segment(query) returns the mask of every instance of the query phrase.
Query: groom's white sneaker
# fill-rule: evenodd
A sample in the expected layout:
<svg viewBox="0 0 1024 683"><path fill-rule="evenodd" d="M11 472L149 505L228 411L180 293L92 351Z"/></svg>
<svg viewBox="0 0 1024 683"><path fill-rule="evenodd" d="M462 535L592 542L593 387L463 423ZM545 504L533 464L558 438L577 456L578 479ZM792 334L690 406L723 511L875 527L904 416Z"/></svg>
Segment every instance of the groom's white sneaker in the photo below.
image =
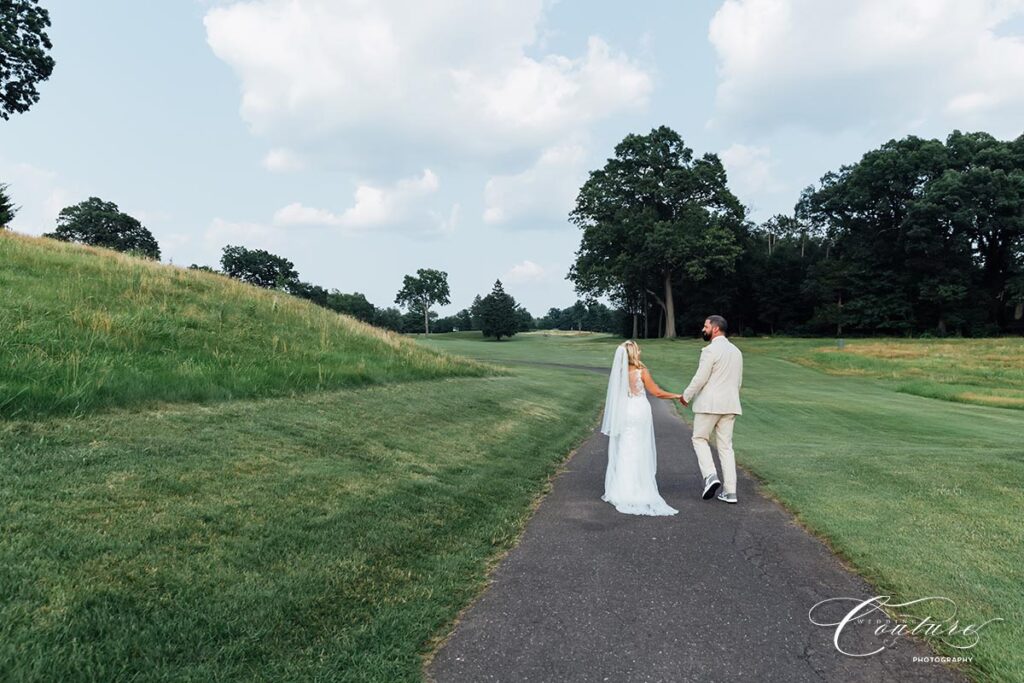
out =
<svg viewBox="0 0 1024 683"><path fill-rule="evenodd" d="M720 482L716 474L711 474L704 478L704 490L702 496L703 500L708 500L712 498L720 485Z"/></svg>
<svg viewBox="0 0 1024 683"><path fill-rule="evenodd" d="M738 501L736 493L728 493L724 491L718 494L717 499L727 503L736 504Z"/></svg>

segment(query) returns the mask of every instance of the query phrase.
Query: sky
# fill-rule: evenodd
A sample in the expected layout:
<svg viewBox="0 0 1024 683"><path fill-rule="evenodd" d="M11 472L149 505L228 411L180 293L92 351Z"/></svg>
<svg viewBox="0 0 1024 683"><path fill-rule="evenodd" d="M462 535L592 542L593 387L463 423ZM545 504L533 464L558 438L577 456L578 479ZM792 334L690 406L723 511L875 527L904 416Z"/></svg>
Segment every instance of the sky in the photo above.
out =
<svg viewBox="0 0 1024 683"><path fill-rule="evenodd" d="M1004 140L1024 134L1024 0L638 0L632 3L590 0L237 0L233 1L41 0L51 14L54 70L35 106L0 123L0 181L20 208L11 229L34 236L53 230L60 209L96 195L139 219L158 239L164 263L218 265L225 244L265 249L292 260L302 280L345 292L361 292L377 306L391 306L406 274L428 267L448 272L452 303L434 310L451 315L489 291L496 279L536 317L577 299L567 276L581 237L567 217L589 171L601 168L622 137L667 124L698 154L717 153L725 163L731 188L757 222L792 210L801 190L887 141L909 135L943 139L953 130L984 130Z"/></svg>

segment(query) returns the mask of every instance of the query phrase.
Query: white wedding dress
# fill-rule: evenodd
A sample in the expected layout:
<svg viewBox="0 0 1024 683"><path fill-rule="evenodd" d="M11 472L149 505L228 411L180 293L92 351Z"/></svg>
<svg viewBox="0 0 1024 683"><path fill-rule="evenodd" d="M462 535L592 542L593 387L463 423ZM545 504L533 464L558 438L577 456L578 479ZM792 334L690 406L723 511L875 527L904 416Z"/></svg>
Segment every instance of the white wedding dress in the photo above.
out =
<svg viewBox="0 0 1024 683"><path fill-rule="evenodd" d="M677 514L677 510L668 505L658 491L656 480L657 458L652 414L639 369L629 370L625 347L620 346L617 350L609 383L601 432L609 436L608 461L605 478L605 489L602 500L613 504L618 512L629 514L660 516Z"/></svg>

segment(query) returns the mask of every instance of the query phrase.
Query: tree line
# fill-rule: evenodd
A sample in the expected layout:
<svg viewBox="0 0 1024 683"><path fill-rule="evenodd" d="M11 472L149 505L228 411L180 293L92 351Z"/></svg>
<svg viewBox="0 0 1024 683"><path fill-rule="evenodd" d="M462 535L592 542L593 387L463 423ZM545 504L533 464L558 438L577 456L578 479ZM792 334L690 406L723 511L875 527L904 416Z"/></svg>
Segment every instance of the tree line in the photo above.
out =
<svg viewBox="0 0 1024 683"><path fill-rule="evenodd" d="M644 136L628 135L602 169L592 172L580 191L571 218L582 230L581 245L568 275L582 299L535 319L500 284L457 314L441 318L430 308L450 303L446 273L426 268L406 276L392 306L375 306L361 292L346 293L302 281L290 260L261 250L227 244L218 271L259 286L275 288L370 323L400 332L475 330L498 339L533 329L581 329L641 337L668 336L696 330L709 312L723 313L742 334L918 334L980 336L1024 331L1024 136L1007 143L984 133L951 133L945 142L912 137L888 142L802 191L791 214L780 214L758 224L747 219L746 210L729 189L724 168L713 153L697 158L672 129L661 127ZM147 229L112 203L94 197L61 211L51 238L106 247L159 260L159 245ZM0 227L7 225L18 210L0 182ZM597 301L600 296L612 301L611 308Z"/></svg>
<svg viewBox="0 0 1024 683"><path fill-rule="evenodd" d="M582 231L581 243L568 276L583 297L606 296L630 318L627 335L676 337L677 329L696 330L709 313L721 313L741 333L951 335L977 336L1024 331L1024 136L1003 142L986 133L952 132L944 142L909 136L867 152L858 162L825 174L817 185L804 189L790 214L775 216L757 225L748 219L746 209L729 189L724 168L714 153L697 158L675 131L663 126L645 135L627 135L603 168L593 171L579 193L570 218Z"/></svg>

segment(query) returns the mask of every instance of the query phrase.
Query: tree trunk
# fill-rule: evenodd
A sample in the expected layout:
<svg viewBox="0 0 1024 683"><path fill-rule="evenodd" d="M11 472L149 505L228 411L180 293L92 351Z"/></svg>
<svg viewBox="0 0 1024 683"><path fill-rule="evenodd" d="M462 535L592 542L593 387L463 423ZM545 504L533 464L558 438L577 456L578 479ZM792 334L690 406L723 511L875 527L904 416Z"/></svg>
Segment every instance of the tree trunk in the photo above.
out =
<svg viewBox="0 0 1024 683"><path fill-rule="evenodd" d="M842 337L842 296L843 295L839 294L837 304L837 337Z"/></svg>
<svg viewBox="0 0 1024 683"><path fill-rule="evenodd" d="M668 312L668 307L665 301L662 300L656 293L651 290L645 290L653 296L660 307L662 312L668 320L672 320L673 337L674 335L674 316L669 317ZM659 337L660 335L660 322L659 324ZM646 299L646 293L645 294L645 301ZM671 290L669 287L669 293Z"/></svg>
<svg viewBox="0 0 1024 683"><path fill-rule="evenodd" d="M643 299L643 320L644 322L643 337L645 340L648 336L649 323L648 322L648 307L646 294L645 292Z"/></svg>
<svg viewBox="0 0 1024 683"><path fill-rule="evenodd" d="M659 316L657 334L659 337L661 334L663 325L664 317L664 310L659 308Z"/></svg>
<svg viewBox="0 0 1024 683"><path fill-rule="evenodd" d="M1021 320L1024 316L1024 302L1018 302L1015 307L1014 320Z"/></svg>
<svg viewBox="0 0 1024 683"><path fill-rule="evenodd" d="M425 333L429 335L429 308L426 306L424 306Z"/></svg>
<svg viewBox="0 0 1024 683"><path fill-rule="evenodd" d="M664 282L665 290L665 333L664 338L668 339L677 338L674 315L674 302L671 281L671 274L666 274Z"/></svg>
<svg viewBox="0 0 1024 683"><path fill-rule="evenodd" d="M638 315L634 310L633 315L633 324L632 339L636 339L638 331Z"/></svg>

